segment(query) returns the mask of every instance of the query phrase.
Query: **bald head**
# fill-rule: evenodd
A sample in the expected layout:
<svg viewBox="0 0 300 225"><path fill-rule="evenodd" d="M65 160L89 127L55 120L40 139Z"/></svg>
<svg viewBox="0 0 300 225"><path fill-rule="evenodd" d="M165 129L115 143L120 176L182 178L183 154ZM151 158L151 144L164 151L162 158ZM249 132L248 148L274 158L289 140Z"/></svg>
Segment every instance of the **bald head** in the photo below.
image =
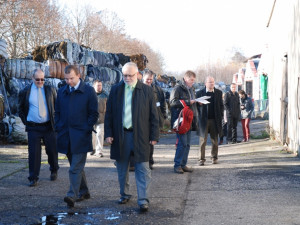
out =
<svg viewBox="0 0 300 225"><path fill-rule="evenodd" d="M215 81L213 77L209 76L207 77L206 78L205 84L206 88L210 91L213 91L215 85Z"/></svg>

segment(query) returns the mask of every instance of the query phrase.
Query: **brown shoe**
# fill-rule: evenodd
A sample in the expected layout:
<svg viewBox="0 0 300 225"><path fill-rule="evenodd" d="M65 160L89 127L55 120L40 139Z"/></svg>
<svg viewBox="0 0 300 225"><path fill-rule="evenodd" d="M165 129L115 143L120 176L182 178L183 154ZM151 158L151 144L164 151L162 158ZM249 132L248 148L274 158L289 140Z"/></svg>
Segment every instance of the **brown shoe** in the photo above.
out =
<svg viewBox="0 0 300 225"><path fill-rule="evenodd" d="M205 160L200 160L199 162L199 166L204 166Z"/></svg>
<svg viewBox="0 0 300 225"><path fill-rule="evenodd" d="M212 159L212 164L217 164L218 163L218 159Z"/></svg>
<svg viewBox="0 0 300 225"><path fill-rule="evenodd" d="M181 167L177 167L179 168L174 168L174 172L179 174L183 174L184 172Z"/></svg>
<svg viewBox="0 0 300 225"><path fill-rule="evenodd" d="M181 168L183 169L182 170L185 172L193 172L193 169L190 167L185 166Z"/></svg>

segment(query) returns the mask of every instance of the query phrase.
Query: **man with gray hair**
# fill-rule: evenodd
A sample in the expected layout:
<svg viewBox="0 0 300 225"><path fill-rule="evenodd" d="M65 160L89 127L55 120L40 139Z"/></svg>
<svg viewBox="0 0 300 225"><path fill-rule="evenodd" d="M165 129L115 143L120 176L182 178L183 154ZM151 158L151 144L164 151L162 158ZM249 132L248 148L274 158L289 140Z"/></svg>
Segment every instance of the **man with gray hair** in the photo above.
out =
<svg viewBox="0 0 300 225"><path fill-rule="evenodd" d="M111 88L110 94L108 99L104 125L105 129L105 141L111 144L110 157L116 161L121 197L118 204L125 204L130 200L131 196L129 193L129 162L131 153L134 152L135 176L138 196L137 201L141 212L148 211L149 203L148 194L148 190L151 178L151 171L149 167L150 144L155 146L159 137L158 116L152 88L139 81L137 77L138 69L135 63L129 62L124 65L122 69L123 76L123 80Z"/></svg>
<svg viewBox="0 0 300 225"><path fill-rule="evenodd" d="M51 174L50 179L53 181L57 179L57 170L59 169L58 162L58 154L56 148L56 136L54 130L54 107L57 95L54 87L44 84L45 80L44 72L40 69L35 69L33 75L32 80L32 84L26 87L19 93L18 104L18 110L19 116L26 127L26 132L28 133L29 175L30 187L36 186L38 181L41 164L41 140L45 145L46 153L48 156L48 162L50 165Z"/></svg>
<svg viewBox="0 0 300 225"><path fill-rule="evenodd" d="M205 148L207 140L208 134L209 132L211 137L212 147L211 154L212 164L216 164L218 161L218 135L221 136L222 134L222 120L224 112L224 109L222 97L222 91L215 88L215 81L213 77L207 76L205 83L205 88L201 90L196 93L196 97L199 98L205 96L211 97L207 100L211 103L207 104L198 103L199 111L199 115L200 127L199 125L200 141L199 158L198 158L200 166L203 166L206 160L205 155Z"/></svg>

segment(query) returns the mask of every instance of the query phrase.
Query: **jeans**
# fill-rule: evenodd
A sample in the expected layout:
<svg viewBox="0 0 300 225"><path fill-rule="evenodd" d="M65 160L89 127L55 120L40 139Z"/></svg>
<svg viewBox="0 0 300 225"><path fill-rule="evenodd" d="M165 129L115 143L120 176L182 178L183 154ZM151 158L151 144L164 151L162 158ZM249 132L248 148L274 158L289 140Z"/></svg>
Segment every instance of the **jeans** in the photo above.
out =
<svg viewBox="0 0 300 225"><path fill-rule="evenodd" d="M94 133L93 131L93 135L95 135L94 147L96 154L98 154L103 153L103 149L104 135L104 123L96 125L95 124L95 129L97 133Z"/></svg>
<svg viewBox="0 0 300 225"><path fill-rule="evenodd" d="M185 134L181 134L183 135L177 134L176 134L178 141L175 155L174 162L174 168L177 168L186 166L188 159L188 158L190 147L191 131L189 131Z"/></svg>
<svg viewBox="0 0 300 225"><path fill-rule="evenodd" d="M120 194L122 197L130 199L131 195L129 193L129 186L130 188L129 179L129 168L130 154L134 151L133 146L133 132L124 131L124 150L121 155L121 159L117 160L117 165L118 177L120 188ZM138 201L137 199L138 205L147 204L149 203L148 194L149 187L151 179L151 171L149 167L149 162L134 162L135 170L135 176L137 189Z"/></svg>

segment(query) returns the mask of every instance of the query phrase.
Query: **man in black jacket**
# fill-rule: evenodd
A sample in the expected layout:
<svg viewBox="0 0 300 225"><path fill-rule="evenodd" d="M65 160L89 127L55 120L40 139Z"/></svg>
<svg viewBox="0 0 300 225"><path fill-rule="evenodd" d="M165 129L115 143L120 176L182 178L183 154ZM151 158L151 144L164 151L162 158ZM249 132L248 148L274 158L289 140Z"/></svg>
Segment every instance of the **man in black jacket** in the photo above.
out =
<svg viewBox="0 0 300 225"><path fill-rule="evenodd" d="M239 95L236 91L236 84L232 83L230 87L230 91L229 91L225 94L224 101L224 106L226 111L228 128L227 133L227 139L228 143L230 142L233 144L237 143L237 126L240 115L240 102Z"/></svg>
<svg viewBox="0 0 300 225"><path fill-rule="evenodd" d="M137 80L138 67L135 63L129 62L124 65L122 69L123 75L123 81L115 85L111 89L110 94L108 99L104 125L105 131L105 141L111 144L111 153L110 158L116 160L121 197L118 204L126 204L132 196L129 193L129 161L131 152L134 152L135 172L135 176L137 187L138 200L137 201L141 211L144 212L148 210L148 189L151 178L151 171L149 167L150 144L154 145L157 143L159 136L158 116L153 92L152 88Z"/></svg>
<svg viewBox="0 0 300 225"><path fill-rule="evenodd" d="M53 182L57 178L58 162L58 154L56 148L56 138L54 130L54 107L56 99L56 92L55 88L44 84L45 79L44 77L44 73L40 68L34 71L32 79L33 83L29 86L25 87L19 94L18 105L18 110L19 116L26 128L28 135L29 168L29 175L30 187L36 186L38 182L41 163L41 141L43 140L48 158L48 162L50 166L51 175L50 178Z"/></svg>
<svg viewBox="0 0 300 225"><path fill-rule="evenodd" d="M152 87L156 104L156 108L158 112L159 120L159 127L162 128L163 128L164 120L166 117L165 97L163 92L161 88L153 83L154 75L155 75L154 72L148 69L146 69L144 70L143 79L143 83L147 85ZM154 159L153 160L154 146L152 145L150 145L150 155L149 166L151 170L153 169Z"/></svg>
<svg viewBox="0 0 300 225"><path fill-rule="evenodd" d="M211 103L207 104L199 104L199 115L200 127L199 125L200 141L199 158L198 158L200 166L203 166L206 160L205 157L205 148L207 140L208 134L209 132L212 144L212 148L211 153L212 163L215 164L218 162L218 135L222 136L222 120L224 112L224 109L222 97L222 92L214 87L215 83L214 78L209 76L206 79L205 85L206 87L195 94L197 98L205 96L211 96L207 100Z"/></svg>
<svg viewBox="0 0 300 225"><path fill-rule="evenodd" d="M196 79L196 74L192 71L188 70L185 74L183 80L178 83L172 91L170 96L171 116L171 126L174 127L174 122L178 119L180 112L183 108L183 106L179 100L183 100L187 106L189 106L193 111L193 119L192 124L188 132L184 134L176 134L177 140L176 152L174 159L174 172L179 174L183 174L185 172L192 172L193 170L192 168L187 166L187 164L190 147L191 131L198 131L198 112L195 99L195 91L193 85Z"/></svg>

